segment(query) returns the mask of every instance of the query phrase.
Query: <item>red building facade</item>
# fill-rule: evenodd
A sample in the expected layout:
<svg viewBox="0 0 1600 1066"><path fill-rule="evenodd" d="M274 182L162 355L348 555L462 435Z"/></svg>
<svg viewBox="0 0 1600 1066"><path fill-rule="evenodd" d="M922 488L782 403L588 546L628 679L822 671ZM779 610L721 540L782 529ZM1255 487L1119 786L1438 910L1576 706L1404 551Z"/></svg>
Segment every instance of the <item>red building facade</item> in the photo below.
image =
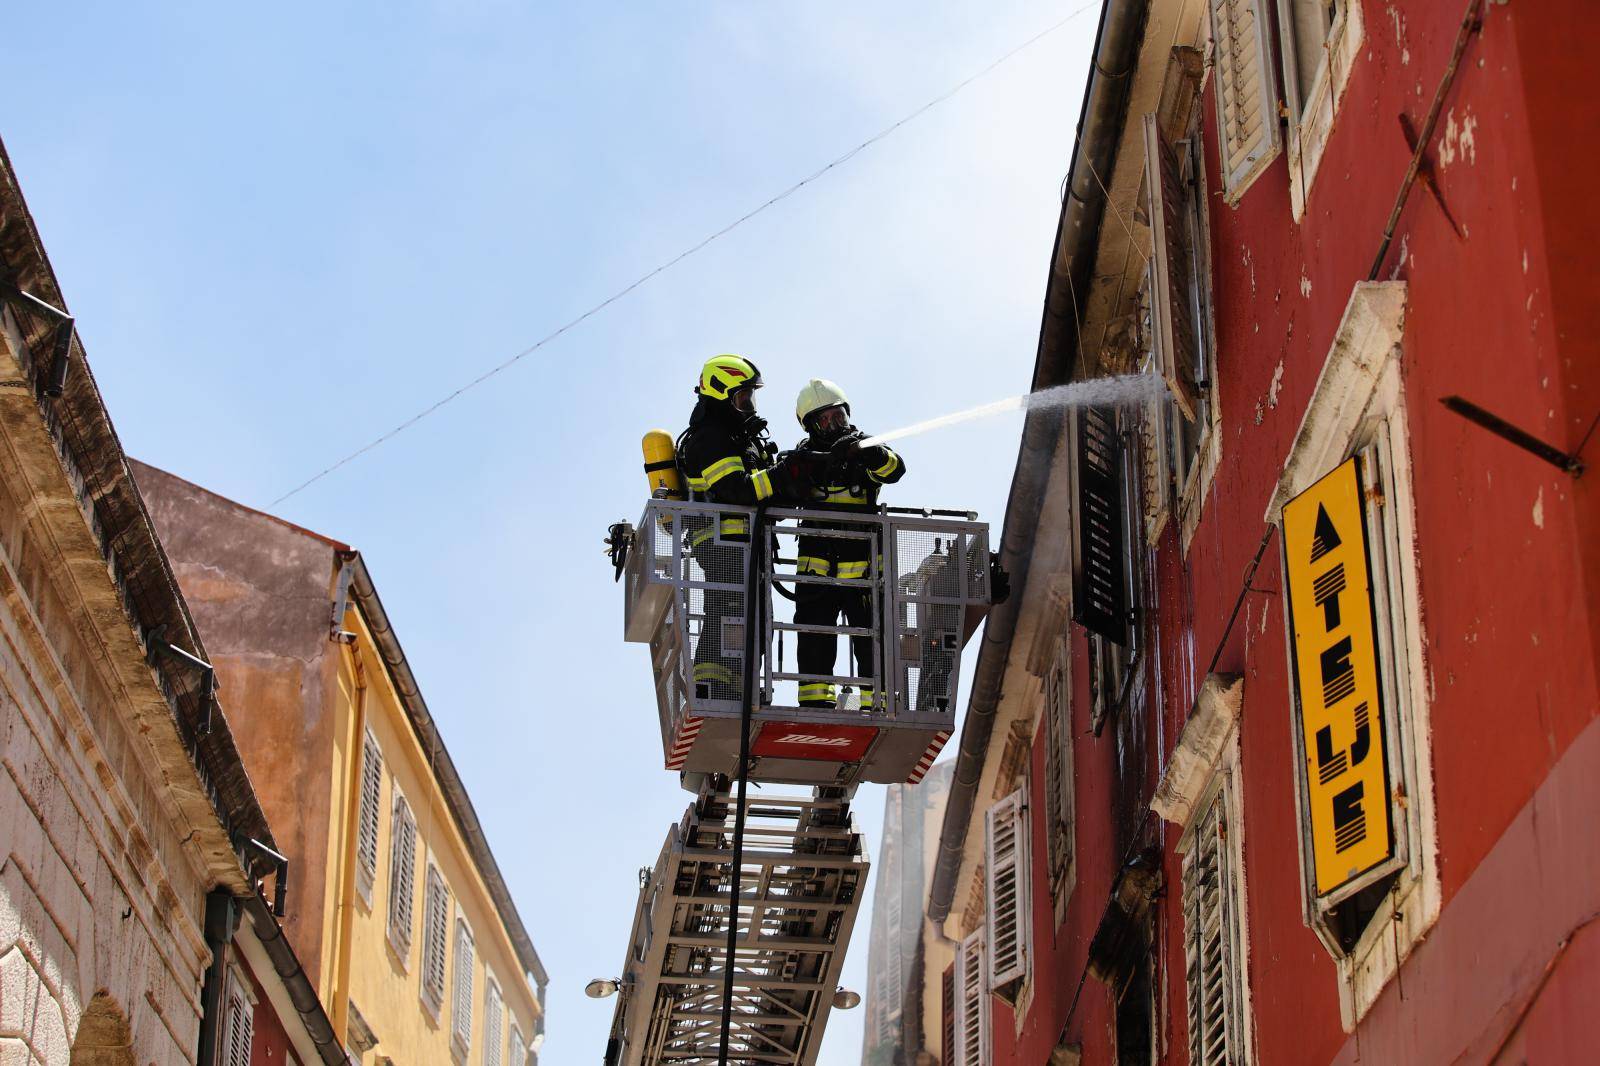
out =
<svg viewBox="0 0 1600 1066"><path fill-rule="evenodd" d="M1600 993L1600 843L1591 827L1599 809L1600 491L1581 467L1600 406L1595 202L1578 187L1593 166L1600 110L1581 86L1576 0L1532 4L1291 0L1107 0L1051 269L1034 386L1137 373L1116 405L1029 414L1003 541L1018 592L988 622L933 879L924 944L924 1062L1580 1062L1580 1007Z"/></svg>

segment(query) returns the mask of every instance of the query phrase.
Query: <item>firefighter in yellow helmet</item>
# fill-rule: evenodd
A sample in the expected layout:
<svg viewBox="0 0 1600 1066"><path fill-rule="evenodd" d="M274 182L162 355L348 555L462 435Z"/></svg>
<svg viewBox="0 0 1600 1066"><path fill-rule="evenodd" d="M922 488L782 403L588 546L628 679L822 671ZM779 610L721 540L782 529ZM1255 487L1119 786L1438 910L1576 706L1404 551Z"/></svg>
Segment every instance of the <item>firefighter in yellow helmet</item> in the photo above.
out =
<svg viewBox="0 0 1600 1066"><path fill-rule="evenodd" d="M801 456L777 464L777 449L768 436L766 421L756 414L754 392L764 384L756 364L739 355L725 354L710 358L702 368L696 391L698 398L687 429L677 441L677 459L692 500L746 506L767 502L791 506L812 496L807 467ZM741 594L707 589L700 635L695 639L693 676L697 700L740 700L742 693L742 647L724 646L724 618L743 623ZM733 546L749 540L748 522L743 514L727 513L713 521L691 519L684 530L688 548L708 581L742 583L743 549Z"/></svg>
<svg viewBox="0 0 1600 1066"><path fill-rule="evenodd" d="M876 509L880 487L900 480L906 470L903 460L885 445L860 446L866 435L851 425L849 400L837 384L814 378L799 393L795 413L808 435L796 451L831 456L813 496L813 506L830 510L868 512ZM842 585L797 583L794 621L803 625L835 626L842 615L849 627L871 629L875 620L869 589ZM868 539L802 535L798 539L798 572L850 582L866 580L877 545ZM797 639L797 664L801 675L833 676L838 642L833 634L801 632ZM799 704L810 707L834 707L837 694L833 682L811 681L800 683ZM873 641L867 636L852 636L856 676L872 677L874 668ZM860 709L872 710L877 693L871 686L862 686ZM807 522L802 527L850 529L847 524Z"/></svg>

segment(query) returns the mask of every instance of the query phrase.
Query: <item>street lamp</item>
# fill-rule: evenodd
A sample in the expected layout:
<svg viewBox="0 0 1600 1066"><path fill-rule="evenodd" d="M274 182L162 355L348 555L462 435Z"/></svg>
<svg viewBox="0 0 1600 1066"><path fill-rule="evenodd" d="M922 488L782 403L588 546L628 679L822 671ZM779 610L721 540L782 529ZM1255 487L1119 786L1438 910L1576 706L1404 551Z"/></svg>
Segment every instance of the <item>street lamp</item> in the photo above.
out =
<svg viewBox="0 0 1600 1066"><path fill-rule="evenodd" d="M861 1001L860 993L838 986L832 998L832 1005L836 1008L842 1010L852 1009L859 1005Z"/></svg>
<svg viewBox="0 0 1600 1066"><path fill-rule="evenodd" d="M618 979L597 979L590 980L585 987L585 994L592 999L604 999L616 994L622 982Z"/></svg>

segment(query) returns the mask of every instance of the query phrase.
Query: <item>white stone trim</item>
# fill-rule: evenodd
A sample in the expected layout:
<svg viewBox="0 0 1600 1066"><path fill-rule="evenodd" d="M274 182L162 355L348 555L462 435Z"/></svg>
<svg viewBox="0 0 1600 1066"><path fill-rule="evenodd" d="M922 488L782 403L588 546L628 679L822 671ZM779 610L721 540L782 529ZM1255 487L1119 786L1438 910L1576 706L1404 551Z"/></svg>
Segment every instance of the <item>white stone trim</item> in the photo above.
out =
<svg viewBox="0 0 1600 1066"><path fill-rule="evenodd" d="M1350 298L1264 517L1270 525L1280 522L1282 506L1349 455L1360 426L1376 412L1386 413L1398 409L1400 396L1399 349L1406 309L1406 282L1358 282Z"/></svg>
<svg viewBox="0 0 1600 1066"><path fill-rule="evenodd" d="M1292 0L1277 0L1280 31L1280 51L1284 66L1285 103L1288 115L1287 157L1293 219L1300 221L1335 121L1354 62L1365 37L1361 0L1348 0L1338 22L1331 28L1323 47L1324 61L1303 103L1298 98L1298 87L1294 73L1297 63L1293 38Z"/></svg>
<svg viewBox="0 0 1600 1066"><path fill-rule="evenodd" d="M1373 487L1381 497L1385 521L1370 532L1374 595L1379 597L1379 656L1386 672L1385 692L1393 701L1396 777L1406 790L1397 827L1405 838L1406 860L1390 897L1391 920L1374 920L1348 955L1341 951L1322 920L1310 877L1304 825L1305 798L1301 767L1295 766L1295 796L1303 828L1296 838L1302 873L1302 914L1335 959L1338 970L1342 1025L1350 1032L1385 988L1415 944L1437 920L1442 898L1438 867L1426 667L1423 651L1408 422L1401 369L1401 342L1407 295L1405 282L1361 282L1355 286L1267 510L1266 521L1278 524L1283 505L1336 465L1368 446L1378 446L1381 481ZM1292 648L1291 621L1284 607L1285 648Z"/></svg>
<svg viewBox="0 0 1600 1066"><path fill-rule="evenodd" d="M1202 797L1213 780L1226 752L1230 738L1235 734L1241 711L1244 682L1242 675L1212 675L1207 676L1197 697L1195 708L1183 728L1167 766L1151 800L1151 808L1164 819L1182 828L1189 825Z"/></svg>

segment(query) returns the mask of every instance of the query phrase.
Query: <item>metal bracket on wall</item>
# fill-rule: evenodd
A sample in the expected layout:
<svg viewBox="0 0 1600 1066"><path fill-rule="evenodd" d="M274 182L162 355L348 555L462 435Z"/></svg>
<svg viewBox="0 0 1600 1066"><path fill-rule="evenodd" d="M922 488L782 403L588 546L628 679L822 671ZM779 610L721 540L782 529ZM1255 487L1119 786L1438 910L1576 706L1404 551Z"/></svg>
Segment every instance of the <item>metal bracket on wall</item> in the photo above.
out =
<svg viewBox="0 0 1600 1066"><path fill-rule="evenodd" d="M1581 476L1585 468L1577 454L1569 454L1538 438L1487 410L1458 396L1446 396L1440 400L1446 408L1556 467L1575 477Z"/></svg>
<svg viewBox="0 0 1600 1066"><path fill-rule="evenodd" d="M1438 182L1432 160L1423 152L1419 153L1419 133L1409 115L1402 112L1399 116L1399 122L1408 150L1419 157L1417 177L1429 191L1458 239L1464 239L1465 235L1446 202Z"/></svg>
<svg viewBox="0 0 1600 1066"><path fill-rule="evenodd" d="M349 591L355 570L356 552L340 552L330 617L330 640L342 643L353 644L356 638L354 633L343 629L343 619L349 605Z"/></svg>
<svg viewBox="0 0 1600 1066"><path fill-rule="evenodd" d="M210 734L212 714L217 686L215 669L211 664L184 649L165 640L167 626L163 624L151 631L148 638L148 645L152 653L164 653L200 671L200 685L198 695L200 719L196 729L199 736Z"/></svg>
<svg viewBox="0 0 1600 1066"><path fill-rule="evenodd" d="M253 853L256 857L268 859L273 865L275 878L274 893L272 904L273 914L279 918L284 918L286 911L287 881L289 861L287 857L256 839L250 837L239 849L241 853ZM244 864L252 879L254 875L255 863L247 860Z"/></svg>
<svg viewBox="0 0 1600 1066"><path fill-rule="evenodd" d="M10 280L0 278L0 299L29 312L41 314L57 323L48 378L42 387L43 395L53 398L61 396L65 390L74 324L73 316L23 290Z"/></svg>

